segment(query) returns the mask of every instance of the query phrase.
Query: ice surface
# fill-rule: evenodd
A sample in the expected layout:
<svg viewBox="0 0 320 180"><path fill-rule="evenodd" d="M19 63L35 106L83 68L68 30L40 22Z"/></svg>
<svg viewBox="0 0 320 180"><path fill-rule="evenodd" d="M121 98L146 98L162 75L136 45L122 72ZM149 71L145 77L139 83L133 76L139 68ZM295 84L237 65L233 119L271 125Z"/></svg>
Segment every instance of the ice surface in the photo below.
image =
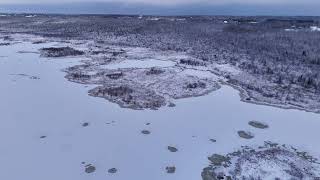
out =
<svg viewBox="0 0 320 180"><path fill-rule="evenodd" d="M241 102L237 91L230 87L226 86L206 96L178 100L174 102L177 106L173 108L166 107L155 111L148 110L140 111L124 109L103 99L87 96L87 90L93 88L83 85L69 82L64 78L65 74L61 69L77 64L82 59L72 58L67 58L56 60L47 60L39 57L39 54L22 54L17 51L36 51L43 47L50 47L52 44L42 44L21 43L10 46L4 46L0 48L1 59L0 64L0 111L1 115L0 138L1 168L0 179L15 180L27 179L38 180L68 180L72 179L87 180L107 179L118 180L131 179L150 180L197 180L201 179L201 170L209 164L207 157L214 153L224 154L236 150L243 145L259 145L268 140L284 144L288 144L309 152L314 156L319 157L320 148L319 137L320 118L318 114L295 110L286 110L267 106L263 106ZM269 128L262 131L247 125L250 120L258 120L268 124ZM249 130L255 134L255 138L248 140L242 139L237 135L237 130ZM91 164L96 168L94 172L89 174L84 171L87 164ZM169 166L175 166L177 171L173 174L167 174L165 168ZM32 79L14 76L10 74L24 74L41 78ZM175 154L167 151L167 146L173 146L179 149ZM116 168L118 173L112 174L107 173L110 168ZM149 130L152 134L146 135L140 134L142 130ZM86 128L81 125L86 122L90 123ZM218 141L213 143L209 140L214 139ZM192 72L199 75L203 73Z"/></svg>

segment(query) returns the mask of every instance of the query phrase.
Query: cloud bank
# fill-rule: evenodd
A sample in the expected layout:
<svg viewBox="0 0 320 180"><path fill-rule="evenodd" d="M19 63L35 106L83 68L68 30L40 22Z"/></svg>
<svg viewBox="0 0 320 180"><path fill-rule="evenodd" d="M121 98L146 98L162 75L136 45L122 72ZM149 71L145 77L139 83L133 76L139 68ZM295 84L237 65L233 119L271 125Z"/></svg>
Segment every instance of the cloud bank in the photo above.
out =
<svg viewBox="0 0 320 180"><path fill-rule="evenodd" d="M286 4L290 5L297 4L306 4L304 5L310 4L308 5L315 4L320 4L318 0L98 0L94 1L86 0L40 0L42 1L36 0L0 0L0 4L36 4L57 3L65 3L94 2L92 3L99 2L105 2L109 3L112 2L116 3L120 2L122 3L133 4L137 3L153 5L176 5L197 4L210 4L214 5L229 4Z"/></svg>

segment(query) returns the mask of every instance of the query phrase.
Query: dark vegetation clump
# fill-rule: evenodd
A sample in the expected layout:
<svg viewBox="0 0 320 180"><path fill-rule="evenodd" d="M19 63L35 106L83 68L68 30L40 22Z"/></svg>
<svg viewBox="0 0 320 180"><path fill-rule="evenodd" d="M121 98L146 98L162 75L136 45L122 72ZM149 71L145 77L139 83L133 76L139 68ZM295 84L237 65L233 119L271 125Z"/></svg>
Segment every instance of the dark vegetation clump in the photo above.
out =
<svg viewBox="0 0 320 180"><path fill-rule="evenodd" d="M11 44L9 43L0 43L0 46L9 46Z"/></svg>
<svg viewBox="0 0 320 180"><path fill-rule="evenodd" d="M147 70L146 75L158 75L164 73L165 71L161 69L154 67L152 67L148 72Z"/></svg>
<svg viewBox="0 0 320 180"><path fill-rule="evenodd" d="M186 88L189 89L204 88L206 88L206 84L203 82L197 82L195 83L191 83L187 84Z"/></svg>
<svg viewBox="0 0 320 180"><path fill-rule="evenodd" d="M90 164L89 164L85 166L85 172L89 174L92 173L96 171L96 167Z"/></svg>
<svg viewBox="0 0 320 180"><path fill-rule="evenodd" d="M184 64L192 66L205 66L205 64L206 63L197 61L186 59L181 59L180 62L182 64Z"/></svg>
<svg viewBox="0 0 320 180"><path fill-rule="evenodd" d="M42 47L41 52L44 57L58 57L75 56L83 55L86 54L82 51L77 50L70 47L62 47L54 48L56 47L51 47L49 48L43 48Z"/></svg>
<svg viewBox="0 0 320 180"><path fill-rule="evenodd" d="M124 86L121 86L117 87L111 87L109 88L99 89L98 93L100 94L100 93L104 95L105 96L106 94L112 96L120 97L122 96L129 95L134 92L133 91L131 88Z"/></svg>
<svg viewBox="0 0 320 180"><path fill-rule="evenodd" d="M258 121L250 121L248 124L253 127L261 129L265 129L269 128L269 125L266 124Z"/></svg>
<svg viewBox="0 0 320 180"><path fill-rule="evenodd" d="M76 73L72 73L70 74L71 78L76 79L90 79L91 76L86 74L80 73L82 72L78 72Z"/></svg>
<svg viewBox="0 0 320 180"><path fill-rule="evenodd" d="M170 152L177 152L179 150L177 148L172 146L169 146L167 147Z"/></svg>
<svg viewBox="0 0 320 180"><path fill-rule="evenodd" d="M239 138L240 137L246 139L250 139L254 138L254 136L251 132L245 131L238 131Z"/></svg>
<svg viewBox="0 0 320 180"><path fill-rule="evenodd" d="M122 77L123 77L124 74L121 72L113 72L115 73L106 74L105 76L111 79L118 79Z"/></svg>
<svg viewBox="0 0 320 180"><path fill-rule="evenodd" d="M141 133L147 135L151 134L152 133L148 130L142 130Z"/></svg>
<svg viewBox="0 0 320 180"><path fill-rule="evenodd" d="M176 167L174 166L168 166L167 168L166 166L166 171L168 174L172 174L175 173L176 169Z"/></svg>
<svg viewBox="0 0 320 180"><path fill-rule="evenodd" d="M115 173L118 171L116 168L112 168L108 170L108 173L114 174Z"/></svg>

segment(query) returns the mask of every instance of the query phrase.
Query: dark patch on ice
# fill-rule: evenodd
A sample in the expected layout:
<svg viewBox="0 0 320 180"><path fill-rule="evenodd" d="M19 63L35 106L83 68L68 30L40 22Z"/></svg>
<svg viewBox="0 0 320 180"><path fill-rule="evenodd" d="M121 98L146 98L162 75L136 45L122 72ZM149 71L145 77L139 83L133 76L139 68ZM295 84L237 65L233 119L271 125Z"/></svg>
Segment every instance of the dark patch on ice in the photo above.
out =
<svg viewBox="0 0 320 180"><path fill-rule="evenodd" d="M16 53L25 54L40 54L38 52L32 51L19 51Z"/></svg>
<svg viewBox="0 0 320 180"><path fill-rule="evenodd" d="M13 76L26 77L32 80L39 80L40 78L36 76L33 76L25 74L9 74Z"/></svg>
<svg viewBox="0 0 320 180"><path fill-rule="evenodd" d="M9 46L11 44L9 43L0 43L0 46Z"/></svg>
<svg viewBox="0 0 320 180"><path fill-rule="evenodd" d="M88 124L90 123L86 122L81 125L84 127L86 127L90 125Z"/></svg>
<svg viewBox="0 0 320 180"><path fill-rule="evenodd" d="M41 139L43 139L47 137L48 136L40 136Z"/></svg>
<svg viewBox="0 0 320 180"><path fill-rule="evenodd" d="M270 127L266 124L261 122L255 121L250 121L248 124L253 127L261 129L265 129Z"/></svg>
<svg viewBox="0 0 320 180"><path fill-rule="evenodd" d="M152 133L148 130L142 130L141 133L147 135L151 134Z"/></svg>
<svg viewBox="0 0 320 180"><path fill-rule="evenodd" d="M88 173L92 173L96 171L96 167L90 164L89 164L85 166L85 172Z"/></svg>
<svg viewBox="0 0 320 180"><path fill-rule="evenodd" d="M114 174L115 173L118 171L116 168L112 168L108 170L108 173Z"/></svg>
<svg viewBox="0 0 320 180"><path fill-rule="evenodd" d="M168 174L172 174L175 173L176 169L176 167L174 166L168 166L166 167L166 171Z"/></svg>
<svg viewBox="0 0 320 180"><path fill-rule="evenodd" d="M177 152L178 150L178 149L172 146L168 146L167 149L171 152Z"/></svg>
<svg viewBox="0 0 320 180"><path fill-rule="evenodd" d="M44 48L40 49L40 52L43 57L58 57L75 56L83 55L86 54L82 51L74 49L70 47L52 47L48 48Z"/></svg>
<svg viewBox="0 0 320 180"><path fill-rule="evenodd" d="M217 141L214 139L208 139L212 142L215 143Z"/></svg>
<svg viewBox="0 0 320 180"><path fill-rule="evenodd" d="M114 124L115 122L116 121L113 121L105 123L109 125L111 124Z"/></svg>
<svg viewBox="0 0 320 180"><path fill-rule="evenodd" d="M29 78L33 80L39 80L40 78L36 76L30 76Z"/></svg>
<svg viewBox="0 0 320 180"><path fill-rule="evenodd" d="M242 138L246 139L250 139L254 138L254 136L251 132L245 131L238 131L238 135Z"/></svg>

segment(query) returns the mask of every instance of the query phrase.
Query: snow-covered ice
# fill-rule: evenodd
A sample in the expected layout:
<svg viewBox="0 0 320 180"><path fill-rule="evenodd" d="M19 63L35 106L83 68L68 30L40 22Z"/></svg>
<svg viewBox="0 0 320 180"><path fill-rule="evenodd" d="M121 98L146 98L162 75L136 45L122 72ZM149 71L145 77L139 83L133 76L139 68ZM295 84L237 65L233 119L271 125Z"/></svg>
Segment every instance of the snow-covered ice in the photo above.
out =
<svg viewBox="0 0 320 180"><path fill-rule="evenodd" d="M116 180L132 179L175 180L181 179L196 180L201 179L201 170L209 164L207 157L214 153L225 154L233 151L244 145L257 146L269 141L291 145L316 157L320 156L320 144L318 140L320 123L320 115L297 110L286 110L273 107L250 104L240 101L239 92L228 86L224 86L219 90L205 96L176 100L177 107L165 107L156 111L148 110L139 111L121 108L114 104L99 98L88 96L87 91L93 87L67 81L64 77L65 73L60 70L80 63L81 58L61 58L57 60L47 60L34 53L22 54L17 52L23 50L33 52L43 47L51 47L51 44L18 43L0 48L1 59L0 64L0 100L1 125L0 127L1 179L19 180L23 179L42 180L68 180L72 179L87 180L105 179ZM250 120L258 120L268 124L270 128L263 130L257 129L247 125ZM255 137L250 140L240 138L237 133L240 129L254 133ZM12 74L24 74L40 78L34 79L12 76ZM166 167L176 166L175 174L166 174ZM168 145L178 148L178 152L172 153L167 150ZM95 172L85 173L87 164L91 164L89 172L95 167ZM113 174L107 173L111 168L116 168L117 172ZM151 133L147 135L142 134L141 130L147 130ZM82 123L89 123L85 128ZM214 139L218 142L213 143L210 139Z"/></svg>

